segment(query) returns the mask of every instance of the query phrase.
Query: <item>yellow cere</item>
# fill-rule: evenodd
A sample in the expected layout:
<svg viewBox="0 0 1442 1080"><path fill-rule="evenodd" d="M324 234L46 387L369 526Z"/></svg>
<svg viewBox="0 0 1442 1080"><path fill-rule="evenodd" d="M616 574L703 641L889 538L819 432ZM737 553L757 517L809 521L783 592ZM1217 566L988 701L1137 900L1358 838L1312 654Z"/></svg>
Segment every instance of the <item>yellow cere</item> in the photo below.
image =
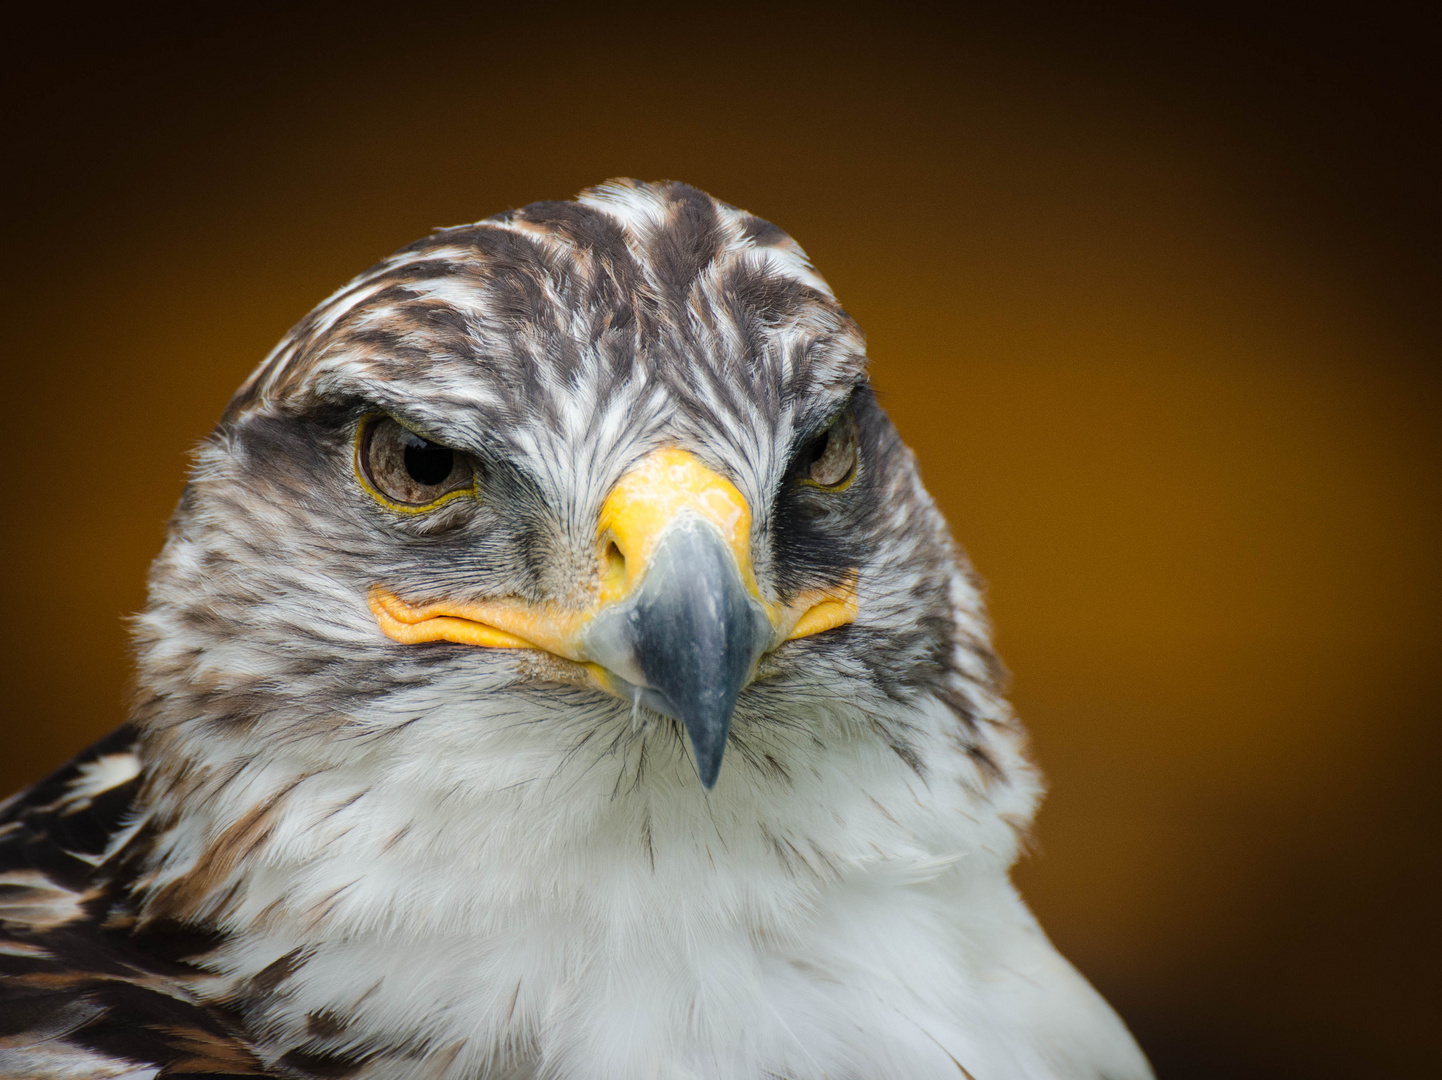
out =
<svg viewBox="0 0 1442 1080"><path fill-rule="evenodd" d="M628 595L645 573L656 544L668 525L684 512L694 512L716 526L730 549L748 591L762 600L752 571L750 552L751 512L743 496L731 482L705 466L691 453L671 447L652 452L618 482L602 506L598 529L603 547L613 541L624 560L624 573L609 575L603 584L602 602Z"/></svg>

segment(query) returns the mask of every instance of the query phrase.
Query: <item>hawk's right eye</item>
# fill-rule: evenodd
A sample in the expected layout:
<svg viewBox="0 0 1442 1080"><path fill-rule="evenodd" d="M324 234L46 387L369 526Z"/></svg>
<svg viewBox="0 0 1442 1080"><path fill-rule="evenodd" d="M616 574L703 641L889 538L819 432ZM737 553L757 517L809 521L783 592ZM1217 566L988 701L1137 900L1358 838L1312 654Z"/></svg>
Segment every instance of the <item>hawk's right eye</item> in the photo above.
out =
<svg viewBox="0 0 1442 1080"><path fill-rule="evenodd" d="M849 406L833 422L830 427L808 443L799 454L795 466L802 484L831 491L843 491L855 475L858 457L858 427L853 410Z"/></svg>
<svg viewBox="0 0 1442 1080"><path fill-rule="evenodd" d="M362 423L357 442L357 472L368 491L380 501L394 509L412 512L429 509L455 496L472 492L475 484L473 466L467 456L412 432L389 416L378 415L366 418Z"/></svg>

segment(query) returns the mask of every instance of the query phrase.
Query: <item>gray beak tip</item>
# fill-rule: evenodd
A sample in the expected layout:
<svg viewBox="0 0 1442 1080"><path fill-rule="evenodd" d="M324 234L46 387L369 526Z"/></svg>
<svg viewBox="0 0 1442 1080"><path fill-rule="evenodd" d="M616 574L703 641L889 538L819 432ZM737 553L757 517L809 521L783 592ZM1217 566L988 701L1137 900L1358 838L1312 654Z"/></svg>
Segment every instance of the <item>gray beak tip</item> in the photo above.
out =
<svg viewBox="0 0 1442 1080"><path fill-rule="evenodd" d="M771 637L771 626L762 607L749 596L728 547L710 525L683 519L660 539L643 582L628 602L593 624L588 634L593 658L647 691L644 700L685 725L695 756L699 780L708 791L716 784L738 695Z"/></svg>
<svg viewBox="0 0 1442 1080"><path fill-rule="evenodd" d="M719 738L707 737L709 732L695 730L688 724L688 731L690 735L699 777L704 788L709 791L714 788L718 778L724 754L727 725L722 725Z"/></svg>

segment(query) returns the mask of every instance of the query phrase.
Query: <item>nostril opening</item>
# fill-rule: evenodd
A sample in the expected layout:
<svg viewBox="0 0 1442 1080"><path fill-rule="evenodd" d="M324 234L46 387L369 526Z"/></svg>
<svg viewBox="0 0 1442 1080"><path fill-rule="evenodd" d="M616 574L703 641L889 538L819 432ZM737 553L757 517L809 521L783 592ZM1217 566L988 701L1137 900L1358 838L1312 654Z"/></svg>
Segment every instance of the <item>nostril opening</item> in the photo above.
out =
<svg viewBox="0 0 1442 1080"><path fill-rule="evenodd" d="M614 540L608 543L604 555L604 562L605 572L608 579L615 581L624 579L626 570L626 559Z"/></svg>

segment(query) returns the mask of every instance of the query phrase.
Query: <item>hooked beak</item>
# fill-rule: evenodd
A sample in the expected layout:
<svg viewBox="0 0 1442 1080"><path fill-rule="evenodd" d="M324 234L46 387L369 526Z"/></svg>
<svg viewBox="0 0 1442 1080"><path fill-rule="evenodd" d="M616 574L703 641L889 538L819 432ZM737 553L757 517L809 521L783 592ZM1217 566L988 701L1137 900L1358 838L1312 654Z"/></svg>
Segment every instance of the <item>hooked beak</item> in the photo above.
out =
<svg viewBox="0 0 1442 1080"><path fill-rule="evenodd" d="M811 635L854 621L857 602L854 576L835 588L809 591L784 605L768 601L760 593L751 564L751 512L737 488L685 451L669 448L653 452L620 480L604 502L596 528L599 587L594 603L581 610L511 598L412 606L378 585L371 590L370 607L383 633L401 643L449 641L482 647L540 649L582 664L596 687L679 720L687 728L701 781L710 790L717 779L738 694L754 676L759 658L785 641Z"/></svg>

